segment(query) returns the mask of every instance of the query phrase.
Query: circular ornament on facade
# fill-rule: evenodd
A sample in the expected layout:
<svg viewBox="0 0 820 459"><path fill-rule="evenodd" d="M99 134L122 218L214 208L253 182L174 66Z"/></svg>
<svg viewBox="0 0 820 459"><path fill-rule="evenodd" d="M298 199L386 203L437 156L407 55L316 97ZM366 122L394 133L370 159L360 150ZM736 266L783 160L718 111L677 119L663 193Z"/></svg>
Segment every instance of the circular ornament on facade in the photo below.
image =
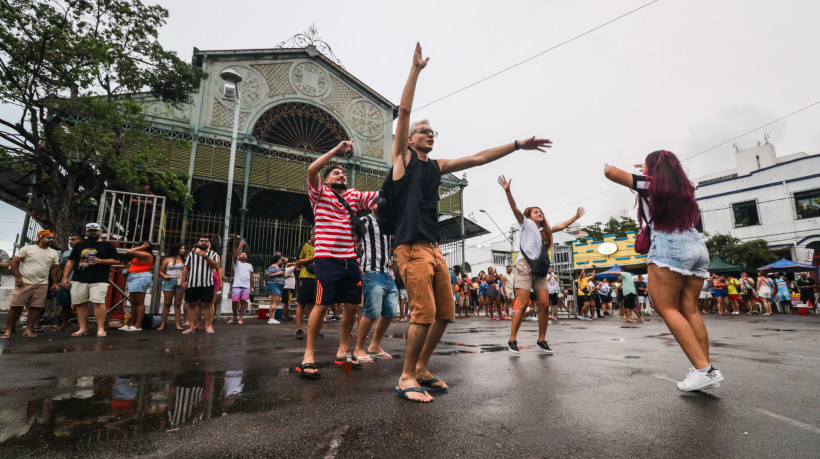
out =
<svg viewBox="0 0 820 459"><path fill-rule="evenodd" d="M225 67L236 70L243 78L239 85L241 104L242 109L253 107L263 100L267 94L268 90L267 84L264 79L255 71L247 67L241 66L229 66ZM220 101L224 104L230 103L223 100L225 82L219 78L217 73L216 83Z"/></svg>
<svg viewBox="0 0 820 459"><path fill-rule="evenodd" d="M293 84L299 91L308 96L317 97L324 95L330 87L330 81L328 76L325 71L315 64L307 62L303 62L294 66L292 73Z"/></svg>
<svg viewBox="0 0 820 459"><path fill-rule="evenodd" d="M359 101L354 104L349 111L352 124L358 134L364 137L372 138L381 134L383 130L384 120L382 114L374 104L364 101Z"/></svg>
<svg viewBox="0 0 820 459"><path fill-rule="evenodd" d="M618 246L614 243L610 242L606 242L599 245L597 249L598 252L603 255L609 255L613 254L618 251Z"/></svg>

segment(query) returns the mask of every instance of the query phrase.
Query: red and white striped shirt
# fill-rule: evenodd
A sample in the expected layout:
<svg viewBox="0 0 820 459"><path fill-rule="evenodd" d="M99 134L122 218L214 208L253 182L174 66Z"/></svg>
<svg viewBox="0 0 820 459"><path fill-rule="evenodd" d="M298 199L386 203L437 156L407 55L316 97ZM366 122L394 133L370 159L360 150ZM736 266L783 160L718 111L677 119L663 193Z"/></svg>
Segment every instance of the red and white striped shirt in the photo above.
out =
<svg viewBox="0 0 820 459"><path fill-rule="evenodd" d="M354 238L350 214L339 201L330 188L321 183L318 188L311 185L308 180L309 197L315 218L316 238L314 257L323 257L345 259L357 257L354 247ZM378 191L363 192L353 189L347 189L342 195L354 212L369 208L378 198Z"/></svg>

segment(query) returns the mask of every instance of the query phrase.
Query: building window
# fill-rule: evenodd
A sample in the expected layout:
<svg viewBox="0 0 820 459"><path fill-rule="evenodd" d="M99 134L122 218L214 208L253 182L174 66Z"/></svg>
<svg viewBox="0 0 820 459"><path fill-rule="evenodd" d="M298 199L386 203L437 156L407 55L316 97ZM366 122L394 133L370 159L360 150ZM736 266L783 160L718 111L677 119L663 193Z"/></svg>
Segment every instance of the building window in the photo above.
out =
<svg viewBox="0 0 820 459"><path fill-rule="evenodd" d="M760 225L756 201L748 201L744 202L736 203L732 205L734 220L734 227L742 227L756 225Z"/></svg>
<svg viewBox="0 0 820 459"><path fill-rule="evenodd" d="M820 217L820 189L816 189L810 191L795 193L794 196L796 215L797 219L813 218Z"/></svg>

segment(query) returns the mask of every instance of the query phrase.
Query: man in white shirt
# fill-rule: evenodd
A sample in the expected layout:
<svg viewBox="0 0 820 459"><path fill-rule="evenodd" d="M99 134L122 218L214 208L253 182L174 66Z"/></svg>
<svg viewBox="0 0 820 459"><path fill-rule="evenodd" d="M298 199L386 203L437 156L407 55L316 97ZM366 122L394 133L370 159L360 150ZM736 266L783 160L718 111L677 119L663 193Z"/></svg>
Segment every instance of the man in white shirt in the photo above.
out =
<svg viewBox="0 0 820 459"><path fill-rule="evenodd" d="M245 244L244 238L235 251L233 259L234 277L232 288L232 311L233 315L232 319L227 322L229 324L234 323L243 324L243 316L247 307L250 293L253 289L253 265L247 262L248 257L246 253L241 251Z"/></svg>
<svg viewBox="0 0 820 459"><path fill-rule="evenodd" d="M50 247L54 239L54 234L49 229L38 232L38 239L36 244L23 247L14 256L11 261L10 266L15 278L15 286L9 304L10 308L7 317L7 327L2 339L8 339L25 306L29 314L28 321L29 325L22 336L29 337L35 337L33 330L37 325L44 309L48 291L50 277L54 284L58 285L59 263L59 253Z"/></svg>

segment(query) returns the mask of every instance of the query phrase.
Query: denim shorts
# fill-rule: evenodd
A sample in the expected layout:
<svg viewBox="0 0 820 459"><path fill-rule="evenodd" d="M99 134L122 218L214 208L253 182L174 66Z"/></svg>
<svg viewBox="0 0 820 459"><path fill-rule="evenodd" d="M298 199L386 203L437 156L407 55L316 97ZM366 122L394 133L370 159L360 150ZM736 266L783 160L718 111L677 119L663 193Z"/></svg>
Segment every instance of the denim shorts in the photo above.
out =
<svg viewBox="0 0 820 459"><path fill-rule="evenodd" d="M709 263L709 254L700 234L693 228L684 231L666 232L653 230L651 236L651 246L646 263L665 268L685 276L697 276L705 279L709 277L708 269Z"/></svg>
<svg viewBox="0 0 820 459"><path fill-rule="evenodd" d="M362 281L364 294L363 315L369 318L374 319L380 317L396 317L398 306L398 291L392 278L389 274L375 271L365 272L362 276Z"/></svg>
<svg viewBox="0 0 820 459"><path fill-rule="evenodd" d="M277 295L281 297L282 295L284 284L270 283L269 282L266 286L266 293L269 295Z"/></svg>
<svg viewBox="0 0 820 459"><path fill-rule="evenodd" d="M163 292L169 292L184 291L179 283L177 278L167 279L163 280L161 288Z"/></svg>
<svg viewBox="0 0 820 459"><path fill-rule="evenodd" d="M129 293L143 293L148 291L150 287L152 281L153 275L151 272L141 272L139 273L129 273L127 281L127 285Z"/></svg>

